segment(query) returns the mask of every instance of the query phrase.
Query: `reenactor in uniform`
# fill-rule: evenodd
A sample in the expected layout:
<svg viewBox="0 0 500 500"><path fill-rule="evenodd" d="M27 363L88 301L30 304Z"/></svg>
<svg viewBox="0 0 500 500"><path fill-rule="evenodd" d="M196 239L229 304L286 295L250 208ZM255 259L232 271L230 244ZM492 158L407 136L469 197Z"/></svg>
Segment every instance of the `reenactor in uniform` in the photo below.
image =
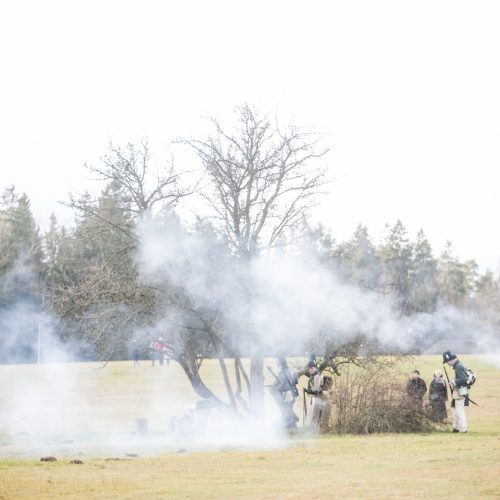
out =
<svg viewBox="0 0 500 500"><path fill-rule="evenodd" d="M329 376L322 377L318 370L315 360L310 360L307 366L308 385L304 390L304 427L315 432L326 430L329 420L331 408L331 404L328 398L329 392L333 384L333 379Z"/></svg>
<svg viewBox="0 0 500 500"><path fill-rule="evenodd" d="M271 386L271 393L279 405L284 425L288 429L294 429L298 420L299 420L294 411L294 407L295 399L300 395L296 386L298 382L298 377L296 372L288 367L285 357L279 357L277 360L280 370L278 374L276 375L270 370L275 377L275 381Z"/></svg>
<svg viewBox="0 0 500 500"><path fill-rule="evenodd" d="M450 386L452 393L452 400L451 404L452 410L452 424L453 432L458 433L458 432L465 433L467 432L467 424L465 410L465 406L469 406L467 379L467 370L457 356L449 351L446 351L443 355L443 363L453 367L455 374L455 378L450 381Z"/></svg>

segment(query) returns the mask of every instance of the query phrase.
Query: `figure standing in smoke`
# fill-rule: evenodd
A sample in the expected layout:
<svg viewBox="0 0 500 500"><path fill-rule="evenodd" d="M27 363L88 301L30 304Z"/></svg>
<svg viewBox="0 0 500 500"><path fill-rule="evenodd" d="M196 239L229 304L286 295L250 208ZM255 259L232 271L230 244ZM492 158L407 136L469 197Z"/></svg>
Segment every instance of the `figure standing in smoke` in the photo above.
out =
<svg viewBox="0 0 500 500"><path fill-rule="evenodd" d="M308 385L304 390L304 428L315 431L316 432L327 428L330 415L330 411L331 407L327 397L333 381L331 377L322 377L319 372L314 356L312 356L307 366ZM306 399L305 394L310 396Z"/></svg>
<svg viewBox="0 0 500 500"><path fill-rule="evenodd" d="M135 348L133 351L133 366L138 366L139 364L140 353L138 348Z"/></svg>
<svg viewBox="0 0 500 500"><path fill-rule="evenodd" d="M150 346L149 344L150 358L153 364L150 366L154 367L155 365L155 361L159 361L159 357L158 352L155 347L156 342L151 342Z"/></svg>
<svg viewBox="0 0 500 500"><path fill-rule="evenodd" d="M134 338L134 340L132 340L132 348L133 346L132 355L133 365L134 367L139 365L140 352L136 343L137 342Z"/></svg>
<svg viewBox="0 0 500 500"><path fill-rule="evenodd" d="M271 385L270 390L278 404L281 412L284 425L287 429L295 429L298 421L299 420L294 411L294 403L299 394L298 390L296 386L298 382L298 377L296 372L288 367L286 359L282 356L277 358L277 362L280 370L277 376L270 368L269 370L275 378L275 382Z"/></svg>

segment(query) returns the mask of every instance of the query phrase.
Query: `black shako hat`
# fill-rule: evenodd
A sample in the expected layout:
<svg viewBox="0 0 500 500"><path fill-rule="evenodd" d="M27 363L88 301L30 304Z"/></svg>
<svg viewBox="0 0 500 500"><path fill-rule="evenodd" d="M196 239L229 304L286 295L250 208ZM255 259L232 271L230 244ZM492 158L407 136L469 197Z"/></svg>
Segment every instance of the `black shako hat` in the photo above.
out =
<svg viewBox="0 0 500 500"><path fill-rule="evenodd" d="M447 363L447 362L457 358L457 356L453 354L449 351L447 351L443 353L443 364Z"/></svg>

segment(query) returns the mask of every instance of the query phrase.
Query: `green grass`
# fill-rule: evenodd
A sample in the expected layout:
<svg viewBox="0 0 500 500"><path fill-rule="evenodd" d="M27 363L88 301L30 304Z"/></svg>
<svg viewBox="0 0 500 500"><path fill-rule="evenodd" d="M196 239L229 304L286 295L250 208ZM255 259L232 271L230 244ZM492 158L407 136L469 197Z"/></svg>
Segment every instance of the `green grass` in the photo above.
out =
<svg viewBox="0 0 500 500"><path fill-rule="evenodd" d="M476 371L478 379L472 395L481 406L467 408L469 432L464 435L441 431L420 435L319 436L315 437L295 436L288 448L270 451L244 451L196 452L189 449L187 454L165 453L157 456L107 462L104 456L63 456L55 463L41 463L38 456L31 458L3 457L0 461L0 498L145 498L181 497L186 498L399 498L403 497L454 498L500 497L500 371L477 356L463 356L464 363ZM177 366L151 368L148 364L134 369L130 363L113 363L102 369L95 364L70 364L70 370L87 402L79 408L65 409L84 431L99 416L101 430L131 430L137 417L148 415L148 409L155 409L158 402L166 404L168 394L172 394L174 403L164 412L182 411L180 394L196 399ZM1 366L0 371L0 435L0 457L2 453L2 440L9 441L5 406L11 394L36 376L42 380L44 367L22 366ZM441 365L439 356L415 358L405 366L405 370L419 369L426 380ZM216 363L207 363L206 374L213 387L223 393ZM81 458L83 465L69 465L70 458ZM151 424L160 426L161 417ZM78 411L84 408L85 412L78 418Z"/></svg>

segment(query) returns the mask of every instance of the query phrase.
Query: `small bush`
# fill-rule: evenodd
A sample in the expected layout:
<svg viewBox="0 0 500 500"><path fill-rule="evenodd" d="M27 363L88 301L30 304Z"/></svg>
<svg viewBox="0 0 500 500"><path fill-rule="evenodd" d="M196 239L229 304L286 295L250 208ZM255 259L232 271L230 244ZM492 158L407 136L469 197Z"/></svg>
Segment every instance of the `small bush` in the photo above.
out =
<svg viewBox="0 0 500 500"><path fill-rule="evenodd" d="M406 383L404 378L398 376L384 367L375 365L365 368L349 367L342 371L341 376L335 378L334 388L329 398L332 404L328 432L343 434L362 434L388 432L390 433L423 432L431 430L433 426L431 422L423 409L416 409L408 399L406 395Z"/></svg>

